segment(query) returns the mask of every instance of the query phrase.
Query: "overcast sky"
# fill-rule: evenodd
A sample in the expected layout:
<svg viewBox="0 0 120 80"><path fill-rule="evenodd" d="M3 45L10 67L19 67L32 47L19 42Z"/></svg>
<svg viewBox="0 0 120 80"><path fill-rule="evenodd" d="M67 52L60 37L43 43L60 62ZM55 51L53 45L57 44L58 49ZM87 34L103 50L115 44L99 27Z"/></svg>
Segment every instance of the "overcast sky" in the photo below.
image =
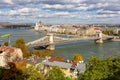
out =
<svg viewBox="0 0 120 80"><path fill-rule="evenodd" d="M44 23L47 24L80 24L97 23L115 23L120 23L120 0L0 0L0 22L6 22L23 23L30 22L34 23L40 20Z"/></svg>

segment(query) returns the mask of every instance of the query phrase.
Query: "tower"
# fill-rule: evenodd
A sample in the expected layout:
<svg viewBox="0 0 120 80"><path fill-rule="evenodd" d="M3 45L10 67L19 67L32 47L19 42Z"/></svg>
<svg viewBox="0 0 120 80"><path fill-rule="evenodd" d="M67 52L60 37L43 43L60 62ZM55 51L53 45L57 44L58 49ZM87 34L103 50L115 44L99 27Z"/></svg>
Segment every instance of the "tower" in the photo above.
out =
<svg viewBox="0 0 120 80"><path fill-rule="evenodd" d="M34 28L37 32L39 29L38 23L37 22Z"/></svg>
<svg viewBox="0 0 120 80"><path fill-rule="evenodd" d="M51 50L55 50L55 47L53 38L54 38L53 34L47 34L48 37L49 35L49 44L47 48L47 49Z"/></svg>
<svg viewBox="0 0 120 80"><path fill-rule="evenodd" d="M96 43L103 43L102 33L101 30L98 34L98 39L95 40Z"/></svg>

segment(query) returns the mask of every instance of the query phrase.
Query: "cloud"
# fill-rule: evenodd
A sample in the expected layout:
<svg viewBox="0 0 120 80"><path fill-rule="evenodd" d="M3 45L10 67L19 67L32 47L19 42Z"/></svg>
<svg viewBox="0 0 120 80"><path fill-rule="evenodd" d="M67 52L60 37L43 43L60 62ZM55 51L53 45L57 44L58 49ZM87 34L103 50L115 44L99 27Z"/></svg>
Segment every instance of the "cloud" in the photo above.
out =
<svg viewBox="0 0 120 80"><path fill-rule="evenodd" d="M12 15L17 15L15 14L21 15L26 14L30 14L32 12L36 12L40 10L36 8L20 8L22 9L15 10L11 10L8 12L7 13L7 14Z"/></svg>
<svg viewBox="0 0 120 80"><path fill-rule="evenodd" d="M97 14L119 14L120 11L113 11L100 9L100 10L97 11Z"/></svg>
<svg viewBox="0 0 120 80"><path fill-rule="evenodd" d="M67 12L58 12L54 13L54 15L69 15L69 13Z"/></svg>
<svg viewBox="0 0 120 80"><path fill-rule="evenodd" d="M12 4L14 4L12 0L0 0L0 3Z"/></svg>
<svg viewBox="0 0 120 80"><path fill-rule="evenodd" d="M62 9L63 7L63 6L59 4L51 5L47 4L42 7L44 8L49 8Z"/></svg>
<svg viewBox="0 0 120 80"><path fill-rule="evenodd" d="M117 16L117 19L120 18L120 0L0 0L0 15L1 19L0 22L4 17L4 20L15 21L19 21L19 20L24 22L25 21L37 21L41 19L44 21L52 19L50 20L53 20L49 22L56 21L56 23L58 19L58 23L61 23L61 21L66 22L66 19L68 22L66 23L71 23L71 22L75 23L80 21L81 22L85 21L86 23L88 22L92 22L89 20L98 21L100 20L103 21L103 19L109 22L110 22L109 19L115 19ZM60 18L60 22L59 20Z"/></svg>
<svg viewBox="0 0 120 80"><path fill-rule="evenodd" d="M13 0L3 0L4 2L10 4L15 4L11 1Z"/></svg>
<svg viewBox="0 0 120 80"><path fill-rule="evenodd" d="M56 4L52 5L46 4L42 7L44 8L48 8L61 9L67 9L65 8L70 9L74 7L74 5L66 5Z"/></svg>

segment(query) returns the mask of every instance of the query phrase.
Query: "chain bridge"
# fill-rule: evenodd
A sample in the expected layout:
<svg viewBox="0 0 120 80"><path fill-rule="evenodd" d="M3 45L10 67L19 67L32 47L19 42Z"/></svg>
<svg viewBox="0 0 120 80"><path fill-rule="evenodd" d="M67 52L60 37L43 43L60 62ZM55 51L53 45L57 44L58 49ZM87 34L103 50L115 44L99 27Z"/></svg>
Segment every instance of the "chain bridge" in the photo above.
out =
<svg viewBox="0 0 120 80"><path fill-rule="evenodd" d="M54 46L55 44L67 42L72 41L82 40L84 38L66 38L55 36L52 35L54 34L47 34L47 36L41 38L31 42L29 42L25 45L28 47L32 47L43 46L47 46L47 49L54 50Z"/></svg>
<svg viewBox="0 0 120 80"><path fill-rule="evenodd" d="M47 34L47 36L41 38L31 42L26 43L26 46L29 47L33 47L44 46L48 49L53 50L55 49L55 44L67 42L73 41L84 40L96 40L96 41L101 43L102 41L103 43L103 38L99 33L99 36L95 37L97 36L93 37L87 37L73 38L66 38L55 36L52 35L54 34ZM108 37L104 37L104 39L107 38L113 38L113 36L106 36Z"/></svg>

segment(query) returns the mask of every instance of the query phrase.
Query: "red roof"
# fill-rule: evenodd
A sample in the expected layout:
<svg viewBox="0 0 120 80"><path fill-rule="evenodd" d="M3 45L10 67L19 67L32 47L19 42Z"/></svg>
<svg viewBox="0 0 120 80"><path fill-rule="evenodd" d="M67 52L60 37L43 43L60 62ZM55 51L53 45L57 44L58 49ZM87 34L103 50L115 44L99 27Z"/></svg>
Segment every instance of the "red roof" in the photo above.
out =
<svg viewBox="0 0 120 80"><path fill-rule="evenodd" d="M94 30L102 30L102 28L96 27L95 26Z"/></svg>
<svg viewBox="0 0 120 80"><path fill-rule="evenodd" d="M11 47L9 47L1 46L0 49L0 51L5 51L9 54L10 54L14 53L15 49Z"/></svg>
<svg viewBox="0 0 120 80"><path fill-rule="evenodd" d="M62 62L66 62L66 60L60 59L62 60L58 59L57 59L53 57L49 59L47 59L51 62L55 61Z"/></svg>

